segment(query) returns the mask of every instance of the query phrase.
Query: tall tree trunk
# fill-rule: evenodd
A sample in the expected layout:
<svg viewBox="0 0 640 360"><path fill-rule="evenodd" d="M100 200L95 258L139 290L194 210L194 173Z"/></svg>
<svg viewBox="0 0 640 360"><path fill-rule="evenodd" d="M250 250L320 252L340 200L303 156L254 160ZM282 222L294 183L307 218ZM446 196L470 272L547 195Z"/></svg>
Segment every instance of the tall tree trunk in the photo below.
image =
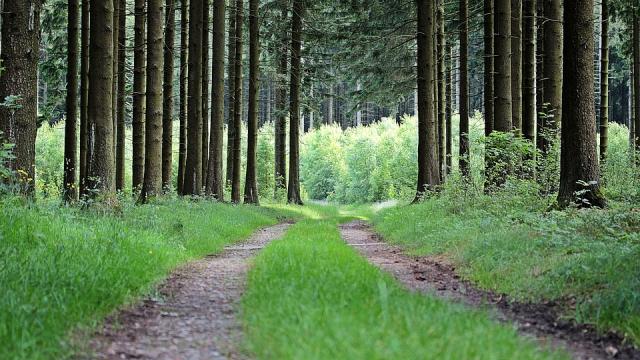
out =
<svg viewBox="0 0 640 360"><path fill-rule="evenodd" d="M287 99L286 79L288 68L288 41L287 32L283 32L281 42L278 67L277 71L278 75L276 97L276 105L275 140L275 187L276 195L279 190L286 190L287 186L286 167L286 125L287 111L286 107ZM282 9L281 20L283 24L288 24L288 1L282 1L281 4Z"/></svg>
<svg viewBox="0 0 640 360"><path fill-rule="evenodd" d="M115 181L113 145L113 115L112 111L113 83L113 32L114 0L103 0L105 1L92 3L90 21L90 58L91 70L89 74L89 120L94 128L94 139L90 169L91 188L99 191L105 195L109 196L115 191Z"/></svg>
<svg viewBox="0 0 640 360"><path fill-rule="evenodd" d="M446 104L445 89L446 85L445 74L446 70L445 59L445 49L446 45L445 34L445 17L443 0L441 0L437 12L437 35L438 39L437 60L437 66L438 82L437 86L438 98L438 149L440 176L442 181L444 182L446 175L445 167L446 161L446 116L445 112Z"/></svg>
<svg viewBox="0 0 640 360"><path fill-rule="evenodd" d="M535 71L536 67L536 4L537 0L523 0L523 76L522 83L523 95L522 104L523 108L522 125L522 132L525 138L531 142L535 142L536 103L536 75Z"/></svg>
<svg viewBox="0 0 640 360"><path fill-rule="evenodd" d="M511 47L512 51L511 60L512 64L511 69L512 110L512 125L517 134L522 134L522 125L523 121L522 104L523 100L522 77L523 70L522 66L523 62L523 42L522 19L522 0L511 0L511 9L512 13L511 24Z"/></svg>
<svg viewBox="0 0 640 360"><path fill-rule="evenodd" d="M633 19L633 95L634 127L634 135L632 149L638 150L640 144L638 140L640 137L640 15L636 14Z"/></svg>
<svg viewBox="0 0 640 360"><path fill-rule="evenodd" d="M566 37L563 48L565 65L567 69L572 69L563 74L563 88L562 93L563 115L561 137L561 163L560 186L558 200L559 206L566 206L576 201L576 197L582 198L577 201L579 207L603 207L607 204L600 190L600 172L597 156L597 144L596 137L594 99L594 70L593 61L594 47L593 24L593 0L565 0L564 33Z"/></svg>
<svg viewBox="0 0 640 360"><path fill-rule="evenodd" d="M233 126L234 130L233 145L233 157L232 188L231 201L234 203L240 203L241 199L240 189L241 185L241 148L242 110L243 98L242 94L243 84L242 70L243 48L243 16L244 11L243 0L236 0L236 7L235 11L236 19L235 24L236 28L235 35L235 53L234 74L235 78L234 85L234 109Z"/></svg>
<svg viewBox="0 0 640 360"><path fill-rule="evenodd" d="M600 94L601 98L600 105L600 158L604 161L606 159L608 144L609 100L609 24L608 0L602 0L601 39L601 83Z"/></svg>
<svg viewBox="0 0 640 360"><path fill-rule="evenodd" d="M300 104L301 64L302 24L305 10L303 0L293 0L291 56L290 102L290 123L289 146L289 171L288 194L287 198L289 203L294 204L303 204L300 191L299 168L299 138Z"/></svg>
<svg viewBox="0 0 640 360"><path fill-rule="evenodd" d="M250 0L250 9L249 18L250 22L249 49L249 84L248 119L247 158L246 175L244 193L244 203L258 205L259 201L257 182L257 143L258 121L258 95L260 86L259 81L260 52L259 43L259 0Z"/></svg>
<svg viewBox="0 0 640 360"><path fill-rule="evenodd" d="M114 0L114 11L112 29L113 39L112 43L113 47L113 68L112 97L112 111L113 133L113 146L115 177L115 187L116 191L119 191L117 177L117 159L116 155L117 149L117 127L118 107L118 103L119 67L119 49L120 51L119 42L119 30L120 0Z"/></svg>
<svg viewBox="0 0 640 360"><path fill-rule="evenodd" d="M132 187L133 191L140 191L144 180L145 160L145 127L146 85L146 52L145 47L146 37L145 0L135 0L134 46L134 68L133 91L133 112L132 127L133 137L132 146L133 150L132 169Z"/></svg>
<svg viewBox="0 0 640 360"><path fill-rule="evenodd" d="M432 189L440 185L441 180L438 168L436 128L434 101L435 97L434 90L434 67L433 58L434 40L434 3L430 0L416 0L418 17L417 28L417 42L418 46L417 57L418 117L418 171L417 192L415 201L419 201L427 190Z"/></svg>
<svg viewBox="0 0 640 360"><path fill-rule="evenodd" d="M200 195L202 186L201 182L202 176L202 104L202 70L203 50L202 46L203 28L203 0L191 0L189 4L189 41L188 88L189 98L188 102L187 147L187 153L183 193L186 195Z"/></svg>
<svg viewBox="0 0 640 360"><path fill-rule="evenodd" d="M210 0L203 0L203 57L202 64L203 68L202 73L202 107L202 161L202 184L206 186L206 177L208 165L209 149L209 50L210 46L209 42L210 12Z"/></svg>
<svg viewBox="0 0 640 360"><path fill-rule="evenodd" d="M451 78L452 74L451 70L452 66L452 48L450 44L447 44L445 51L446 72L445 77L446 84L445 91L446 104L445 109L445 127L446 139L445 143L446 149L445 174L448 175L452 172L452 114L453 113L452 106L452 80Z"/></svg>
<svg viewBox="0 0 640 360"><path fill-rule="evenodd" d="M495 98L494 85L494 66L495 62L494 55L494 5L493 0L484 0L484 86L484 100L485 135L488 136L493 132L494 126L494 102Z"/></svg>
<svg viewBox="0 0 640 360"><path fill-rule="evenodd" d="M501 132L511 132L513 128L512 115L511 67L511 2L507 0L495 2L495 76L494 80L495 84L495 113L494 130Z"/></svg>
<svg viewBox="0 0 640 360"><path fill-rule="evenodd" d="M173 124L174 102L173 94L174 72L174 54L175 32L175 0L166 0L165 7L165 31L164 52L163 105L163 109L162 166L162 186L165 191L169 191L171 187L172 179L173 141Z"/></svg>
<svg viewBox="0 0 640 360"><path fill-rule="evenodd" d="M180 89L179 132L179 146L177 187L179 195L184 195L183 191L186 167L187 147L187 132L188 110L188 58L189 44L188 40L189 20L189 9L188 0L181 0L180 58Z"/></svg>
<svg viewBox="0 0 640 360"><path fill-rule="evenodd" d="M78 89L79 27L80 9L78 0L68 0L68 17L67 36L68 40L67 71L66 117L65 127L64 168L64 186L63 199L67 202L74 202L77 198L77 181L76 177L77 155L77 135Z"/></svg>
<svg viewBox="0 0 640 360"><path fill-rule="evenodd" d="M536 144L538 151L544 152L545 144L543 133L545 121L544 88L545 83L544 64L544 25L545 21L544 16L544 6L545 0L537 0L536 8L537 12L536 45Z"/></svg>
<svg viewBox="0 0 640 360"><path fill-rule="evenodd" d="M1 26L1 42L2 46L1 63L4 69L0 81L0 99L4 100L11 95L21 96L15 103L8 106L0 107L0 126L1 136L14 146L13 151L15 158L9 162L10 168L18 173L21 192L27 195L33 195L35 188L35 149L37 114L37 75L39 52L41 2L37 0L30 1L8 1L4 2L3 19Z"/></svg>
<svg viewBox="0 0 640 360"><path fill-rule="evenodd" d="M213 13L212 64L211 93L212 97L210 143L209 150L209 161L206 187L208 195L220 201L224 200L223 154L224 130L224 66L225 44L225 17L226 7L225 0L213 0Z"/></svg>
<svg viewBox="0 0 640 360"><path fill-rule="evenodd" d="M90 16L89 5L89 0L82 0L81 39L81 45L80 85L80 175L80 196L86 195L88 175L89 155L89 129L90 129L88 116L89 74L89 20Z"/></svg>
<svg viewBox="0 0 640 360"><path fill-rule="evenodd" d="M547 153L556 137L558 128L560 126L562 117L562 106L563 56L562 52L563 46L562 21L562 0L545 0L544 13L545 17L544 28L544 62L543 67L545 83L544 86L544 94L545 114L541 130L546 137L543 138L543 153Z"/></svg>
<svg viewBox="0 0 640 360"><path fill-rule="evenodd" d="M147 0L147 16L148 22L147 39L147 86L146 97L147 101L145 135L145 171L143 189L140 200L145 201L149 198L162 194L162 161L163 117L163 71L164 65L163 60L163 0Z"/></svg>
<svg viewBox="0 0 640 360"><path fill-rule="evenodd" d="M118 0L120 4L119 7L118 46L118 72L119 70L117 94L116 145L116 190L120 191L124 189L125 175L125 107L126 85L126 20L126 0Z"/></svg>
<svg viewBox="0 0 640 360"><path fill-rule="evenodd" d="M459 144L459 167L463 176L468 176L470 172L469 159L470 155L469 132L469 93L468 70L468 0L460 0L459 4L460 38L460 72L459 111L460 115L459 134L460 139ZM485 110L485 116L488 116L487 121L491 122L490 113L486 113L487 107ZM490 91L486 87L485 92ZM487 65L485 62L485 70ZM488 57L486 60L493 57Z"/></svg>
<svg viewBox="0 0 640 360"><path fill-rule="evenodd" d="M235 66L236 26L236 19L235 0L229 0L230 7L229 12L228 47L227 51L228 57L227 73L228 83L228 113L227 136L227 148L226 171L226 182L227 186L231 186L233 175L234 155L233 148L235 133L234 125L235 94Z"/></svg>

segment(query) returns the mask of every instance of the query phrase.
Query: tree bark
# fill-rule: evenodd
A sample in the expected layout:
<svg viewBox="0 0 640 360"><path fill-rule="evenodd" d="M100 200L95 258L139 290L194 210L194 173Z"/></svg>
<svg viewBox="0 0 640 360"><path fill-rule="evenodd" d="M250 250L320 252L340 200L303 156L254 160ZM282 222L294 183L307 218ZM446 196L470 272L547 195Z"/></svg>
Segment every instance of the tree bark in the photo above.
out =
<svg viewBox="0 0 640 360"><path fill-rule="evenodd" d="M175 0L166 0L165 7L165 27L163 83L163 110L162 163L162 184L164 192L171 190L172 180L173 141L173 124L174 102L173 92L174 74L174 54L175 32Z"/></svg>
<svg viewBox="0 0 640 360"><path fill-rule="evenodd" d="M187 149L187 133L188 111L188 78L189 48L189 43L188 39L189 35L189 9L188 0L181 0L181 14L180 65L180 89L179 132L179 147L178 164L177 187L179 196L184 194L184 183L186 167Z"/></svg>
<svg viewBox="0 0 640 360"><path fill-rule="evenodd" d="M80 5L78 0L68 0L68 14L67 39L68 39L67 72L66 114L65 129L64 166L63 197L65 202L74 202L77 198L77 180L76 176L77 156L77 124L78 102L78 86L79 32Z"/></svg>
<svg viewBox="0 0 640 360"><path fill-rule="evenodd" d="M234 77L234 109L233 126L234 130L233 143L233 155L232 188L231 201L234 203L240 203L241 199L240 189L241 185L241 141L242 119L242 110L243 98L242 94L243 84L242 70L243 50L243 17L244 7L243 0L236 0L236 6L235 13L236 17L235 26L236 26L235 35Z"/></svg>
<svg viewBox="0 0 640 360"><path fill-rule="evenodd" d="M134 68L133 91L133 111L132 128L133 138L132 145L133 149L132 170L132 187L133 191L140 191L144 180L145 160L145 132L146 80L146 52L145 47L146 37L145 0L135 0L134 46Z"/></svg>
<svg viewBox="0 0 640 360"><path fill-rule="evenodd" d="M637 139L640 139L640 15L636 14L633 19L633 98L634 120L634 136L632 149L638 150L640 144Z"/></svg>
<svg viewBox="0 0 640 360"><path fill-rule="evenodd" d="M512 117L513 112L512 107L511 70L512 66L511 57L511 2L507 0L503 1L496 1L495 6L495 81L495 113L494 130L501 132L511 132L513 128Z"/></svg>
<svg viewBox="0 0 640 360"><path fill-rule="evenodd" d="M495 61L494 54L494 11L493 0L484 0L484 86L484 100L485 136L489 136L493 132L494 126L494 102L495 98L494 87L494 65Z"/></svg>
<svg viewBox="0 0 640 360"><path fill-rule="evenodd" d="M451 78L452 74L451 70L452 66L452 48L450 44L447 44L445 52L446 54L446 70L445 79L446 83L445 94L446 102L445 111L445 115L446 149L445 174L448 175L452 172L452 116L453 112L452 107L452 80Z"/></svg>
<svg viewBox="0 0 640 360"><path fill-rule="evenodd" d="M210 14L210 0L203 0L203 54L202 67L203 65L202 76L202 130L202 184L206 187L206 180L208 164L209 150L209 52L210 44L209 40Z"/></svg>
<svg viewBox="0 0 640 360"><path fill-rule="evenodd" d="M443 0L441 0L437 12L437 36L438 40L437 59L437 67L438 81L437 85L438 101L438 154L440 175L441 181L445 181L446 173L445 169L446 159L446 116L445 112L446 104L445 89L446 85L445 74L446 70L445 61L445 49L446 45L445 34L445 17Z"/></svg>
<svg viewBox="0 0 640 360"><path fill-rule="evenodd" d="M119 69L119 30L120 0L114 0L114 11L112 29L113 39L112 43L113 47L113 68L112 97L112 111L113 133L113 145L115 180L115 187L116 191L121 191L118 187L118 166L116 152L117 154L117 133L118 111L118 101Z"/></svg>
<svg viewBox="0 0 640 360"><path fill-rule="evenodd" d="M511 69L512 108L512 122L514 131L518 134L522 134L523 112L522 114L523 91L522 87L523 61L523 42L522 19L522 0L511 0L511 9L512 13L511 24L511 47L512 51L511 60L512 64Z"/></svg>
<svg viewBox="0 0 640 360"><path fill-rule="evenodd" d="M235 69L236 23L236 19L235 0L230 0L228 39L228 47L227 51L228 57L228 67L227 71L228 85L228 114L227 137L227 148L226 171L226 182L227 186L231 186L233 175L233 171L234 157L233 148L235 133L234 123L235 95Z"/></svg>
<svg viewBox="0 0 640 360"><path fill-rule="evenodd" d="M286 163L286 129L287 111L286 107L287 99L286 79L288 68L288 39L286 30L282 35L277 72L278 76L276 96L276 108L275 137L275 187L276 195L279 190L286 190L287 186ZM282 9L281 20L284 24L288 24L288 12L287 1L282 1L281 5Z"/></svg>
<svg viewBox="0 0 640 360"><path fill-rule="evenodd" d="M90 21L90 58L91 70L89 74L89 106L88 113L90 122L94 128L94 134L92 156L89 175L91 184L90 188L99 192L108 197L114 193L115 185L113 134L113 115L112 111L113 85L113 32L114 0L103 0L105 1L92 3Z"/></svg>
<svg viewBox="0 0 640 360"><path fill-rule="evenodd" d="M460 0L459 4L460 6L459 14L460 28L460 74L459 109L460 116L459 135L460 139L459 146L459 167L463 176L468 176L470 172L469 158L470 156L469 131L469 93L468 70L468 0ZM484 91L489 91L486 87ZM485 69L487 65L485 62Z"/></svg>
<svg viewBox="0 0 640 360"><path fill-rule="evenodd" d="M604 161L606 159L608 144L609 102L609 26L608 0L602 0L601 39L601 68L600 109L600 159Z"/></svg>
<svg viewBox="0 0 640 360"><path fill-rule="evenodd" d="M557 131L561 123L562 117L562 109L563 53L562 14L562 0L545 0L544 9L545 20L544 27L544 62L543 67L545 83L544 84L544 111L545 115L542 124L543 140L543 153L547 153L552 143L557 136Z"/></svg>
<svg viewBox="0 0 640 360"><path fill-rule="evenodd" d="M545 0L537 0L537 9L536 48L536 145L539 152L543 152L545 147L545 143L543 134L545 117L544 94L545 77L544 70L544 4Z"/></svg>
<svg viewBox="0 0 640 360"><path fill-rule="evenodd" d="M561 136L561 163L560 186L558 198L559 205L563 207L575 202L580 207L603 207L607 204L600 190L600 172L598 164L596 138L594 99L594 70L593 61L594 47L593 24L593 0L565 0L564 32L566 39L563 46L564 58L567 69L572 69L563 74L563 88L562 92L563 116Z"/></svg>
<svg viewBox="0 0 640 360"><path fill-rule="evenodd" d="M247 161L244 194L244 204L250 204L259 205L259 199L257 183L257 173L256 169L257 163L257 143L258 121L258 95L260 87L259 80L260 65L259 28L259 0L250 0L250 8L249 19L250 23L249 48L249 84L248 119L247 125L248 129L247 148Z"/></svg>
<svg viewBox="0 0 640 360"><path fill-rule="evenodd" d="M536 101L536 4L537 0L523 0L523 78L522 84L523 94L522 131L524 138L535 144Z"/></svg>
<svg viewBox="0 0 640 360"><path fill-rule="evenodd" d="M80 174L80 196L86 195L88 181L89 155L89 129L90 129L88 116L89 74L89 20L90 16L89 5L89 0L82 0L81 31L81 45L80 85Z"/></svg>
<svg viewBox="0 0 640 360"><path fill-rule="evenodd" d="M299 170L299 141L300 103L301 64L302 23L305 9L302 0L293 0L293 8L291 40L291 68L290 91L290 112L289 157L288 203L303 205L300 191Z"/></svg>
<svg viewBox="0 0 640 360"><path fill-rule="evenodd" d="M420 201L427 190L431 190L440 185L441 180L438 168L436 128L434 101L434 65L433 61L434 37L434 3L430 0L416 0L418 17L417 28L417 42L418 46L417 57L418 117L418 170L417 193L414 201Z"/></svg>
<svg viewBox="0 0 640 360"><path fill-rule="evenodd" d="M201 182L202 176L202 104L202 70L203 50L202 46L203 28L203 0L191 0L189 6L189 44L188 87L189 99L188 103L187 146L187 154L184 183L183 191L185 195L200 195L202 186Z"/></svg>
<svg viewBox="0 0 640 360"><path fill-rule="evenodd" d="M118 60L117 58L119 73L118 79L117 96L116 143L116 190L120 191L124 189L125 175L125 112L126 82L125 70L126 64L126 0L118 0L120 3L119 7L118 46Z"/></svg>
<svg viewBox="0 0 640 360"><path fill-rule="evenodd" d="M212 97L210 143L209 150L209 162L207 176L207 194L220 201L224 200L223 154L224 122L224 66L225 44L225 17L226 7L225 0L213 0L213 34L212 43L213 47L212 56L212 66L211 93Z"/></svg>
<svg viewBox="0 0 640 360"><path fill-rule="evenodd" d="M164 65L163 60L163 0L147 0L147 66L146 81L147 85L146 98L147 104L146 108L145 141L145 169L143 189L141 196L143 202L162 193L162 155L163 123L163 71Z"/></svg>

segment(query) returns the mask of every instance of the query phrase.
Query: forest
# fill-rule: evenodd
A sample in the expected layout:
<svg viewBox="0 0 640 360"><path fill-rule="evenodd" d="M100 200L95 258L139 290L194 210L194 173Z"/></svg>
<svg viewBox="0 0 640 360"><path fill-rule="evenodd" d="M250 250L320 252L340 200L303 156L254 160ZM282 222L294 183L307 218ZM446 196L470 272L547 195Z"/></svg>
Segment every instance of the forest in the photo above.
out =
<svg viewBox="0 0 640 360"><path fill-rule="evenodd" d="M640 0L0 0L0 345L1 359L640 359Z"/></svg>

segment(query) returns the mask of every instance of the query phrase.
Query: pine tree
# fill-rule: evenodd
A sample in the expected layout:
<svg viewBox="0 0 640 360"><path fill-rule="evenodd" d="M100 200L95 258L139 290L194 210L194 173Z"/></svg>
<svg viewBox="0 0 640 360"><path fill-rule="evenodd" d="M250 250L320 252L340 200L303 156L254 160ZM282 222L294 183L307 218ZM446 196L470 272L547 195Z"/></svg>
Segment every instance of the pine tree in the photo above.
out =
<svg viewBox="0 0 640 360"><path fill-rule="evenodd" d="M205 186L208 165L209 149L209 53L210 45L209 41L210 25L210 0L203 0L203 54L202 64L203 68L202 73L202 141L202 184Z"/></svg>
<svg viewBox="0 0 640 360"><path fill-rule="evenodd" d="M236 43L236 17L235 0L230 0L229 17L228 42L227 46L228 62L227 76L228 80L228 110L227 141L226 179L227 186L231 186L233 176L234 154L233 149L235 134L234 122L235 96L235 57L236 53L235 49Z"/></svg>
<svg viewBox="0 0 640 360"><path fill-rule="evenodd" d="M485 135L488 136L493 132L494 126L494 100L495 96L494 91L494 65L495 61L494 56L494 11L493 0L484 0L484 79L484 96L483 100L485 124Z"/></svg>
<svg viewBox="0 0 640 360"><path fill-rule="evenodd" d="M243 73L242 69L243 49L243 22L244 8L243 4L244 0L236 0L235 13L236 17L235 24L236 28L235 35L234 78L234 95L233 126L234 130L233 143L233 155L232 180L231 185L232 189L231 200L234 203L240 203L241 199L240 189L241 183L241 141L242 119L242 106L243 102L242 89L243 82L242 77Z"/></svg>
<svg viewBox="0 0 640 360"><path fill-rule="evenodd" d="M63 199L67 202L71 202L77 200L77 181L76 177L77 155L77 135L78 89L79 31L80 5L78 0L69 0L67 5L68 13L67 40L68 38L67 73L66 117L65 128L64 169L63 194Z"/></svg>
<svg viewBox="0 0 640 360"><path fill-rule="evenodd" d="M606 159L608 144L609 100L609 24L608 0L602 0L601 39L601 66L600 111L600 158L604 161Z"/></svg>
<svg viewBox="0 0 640 360"><path fill-rule="evenodd" d="M180 83L179 94L180 99L179 122L179 151L178 160L177 191L180 196L184 194L183 188L186 168L187 148L187 133L188 111L188 58L189 44L188 40L189 22L189 0L181 0L180 47L180 72L179 79Z"/></svg>
<svg viewBox="0 0 640 360"><path fill-rule="evenodd" d="M276 110L275 133L275 176L276 192L287 188L286 181L286 125L287 111L286 107L287 101L286 77L288 70L288 46L287 32L285 31L282 36L278 55L279 57L277 71L278 76L276 96ZM284 0L280 2L281 10L281 20L283 24L288 24L288 1ZM333 98L330 94L329 117L329 121L332 122Z"/></svg>
<svg viewBox="0 0 640 360"><path fill-rule="evenodd" d="M293 0L292 30L291 35L291 68L290 91L290 121L289 144L289 170L288 193L287 199L289 204L303 204L300 192L299 167L299 156L300 90L301 78L302 74L301 69L301 50L304 12L305 10L303 0Z"/></svg>
<svg viewBox="0 0 640 360"><path fill-rule="evenodd" d="M541 130L547 136L542 139L542 147L543 153L547 153L555 137L558 127L561 123L562 115L562 83L563 79L562 68L563 58L562 9L562 0L544 0L544 14L545 18L544 25L544 62L543 66L544 76L544 113Z"/></svg>
<svg viewBox="0 0 640 360"><path fill-rule="evenodd" d="M145 153L145 128L146 84L146 52L145 48L146 38L145 0L135 0L134 43L134 68L133 91L133 110L132 129L133 137L132 146L133 150L132 171L132 187L134 191L140 191L142 187L144 179Z"/></svg>
<svg viewBox="0 0 640 360"><path fill-rule="evenodd" d="M119 72L117 86L117 100L116 105L117 109L116 124L116 190L120 191L124 189L125 175L125 113L126 79L126 12L126 0L116 0L120 2L118 8L119 14L118 19L119 23L118 28L118 40L117 45L118 49L117 56L117 67Z"/></svg>
<svg viewBox="0 0 640 360"><path fill-rule="evenodd" d="M537 0L523 0L523 72L522 87L523 91L522 112L522 132L525 138L531 142L535 142L536 103L536 75L535 71L536 67L536 4Z"/></svg>
<svg viewBox="0 0 640 360"><path fill-rule="evenodd" d="M522 16L522 0L511 0L511 48L512 52L511 59L511 79L512 101L512 122L513 128L518 134L522 134L522 101L523 91L522 87L523 59L523 45Z"/></svg>
<svg viewBox="0 0 640 360"><path fill-rule="evenodd" d="M260 50L259 43L260 39L259 30L259 0L250 0L250 7L249 18L250 22L249 49L249 90L248 119L247 128L248 126L247 157L246 174L244 194L244 203L258 205L259 201L257 182L257 143L258 121L258 94L260 86L259 82L260 62Z"/></svg>
<svg viewBox="0 0 640 360"><path fill-rule="evenodd" d="M88 116L89 82L89 24L90 13L89 8L89 0L82 0L81 26L80 65L80 151L79 164L80 170L79 174L80 178L79 184L80 188L80 195L85 196L88 184L89 162L90 158L89 151L89 134L90 128Z"/></svg>
<svg viewBox="0 0 640 360"><path fill-rule="evenodd" d="M175 0L166 0L165 5L165 27L163 85L163 118L162 122L163 126L162 134L162 187L166 191L171 188L172 176L173 144L173 120L174 104L173 95L174 73L174 54L175 32Z"/></svg>
<svg viewBox="0 0 640 360"><path fill-rule="evenodd" d="M469 159L470 155L469 132L469 93L468 70L468 0L460 0L459 4L460 40L460 67L459 110L460 116L459 135L460 139L459 144L459 167L462 174L468 177L469 173Z"/></svg>
<svg viewBox="0 0 640 360"><path fill-rule="evenodd" d="M511 79L511 2L508 0L495 2L495 61L494 65L495 75L494 79L495 87L495 111L494 130L501 132L511 132L513 127L512 118L512 102Z"/></svg>

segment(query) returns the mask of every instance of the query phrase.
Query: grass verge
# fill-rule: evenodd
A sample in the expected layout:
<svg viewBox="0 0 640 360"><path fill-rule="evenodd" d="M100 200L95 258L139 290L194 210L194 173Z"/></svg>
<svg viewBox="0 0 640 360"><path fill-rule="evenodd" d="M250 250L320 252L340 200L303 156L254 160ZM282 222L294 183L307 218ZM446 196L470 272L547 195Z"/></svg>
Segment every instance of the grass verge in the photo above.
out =
<svg viewBox="0 0 640 360"><path fill-rule="evenodd" d="M518 337L513 329L496 324L483 312L470 310L432 297L409 293L390 277L367 262L341 240L337 227L338 223L351 217L348 213L324 210L325 218L304 220L293 226L281 241L274 242L258 255L249 276L249 285L243 301L243 319L246 331L248 349L261 359L482 359L566 359L564 354L540 351L529 341Z"/></svg>
<svg viewBox="0 0 640 360"><path fill-rule="evenodd" d="M46 359L67 357L72 354L73 346L68 339L77 327L92 329L108 313L148 292L175 267L189 260L220 251L225 245L245 238L258 228L278 223L277 217L284 213L288 216L301 216L291 211L219 204L206 201L165 200L148 206L135 206L127 202L116 212L100 213L96 210L82 210L43 203L39 205L26 206L16 199L0 199L0 273L0 344L0 359Z"/></svg>

